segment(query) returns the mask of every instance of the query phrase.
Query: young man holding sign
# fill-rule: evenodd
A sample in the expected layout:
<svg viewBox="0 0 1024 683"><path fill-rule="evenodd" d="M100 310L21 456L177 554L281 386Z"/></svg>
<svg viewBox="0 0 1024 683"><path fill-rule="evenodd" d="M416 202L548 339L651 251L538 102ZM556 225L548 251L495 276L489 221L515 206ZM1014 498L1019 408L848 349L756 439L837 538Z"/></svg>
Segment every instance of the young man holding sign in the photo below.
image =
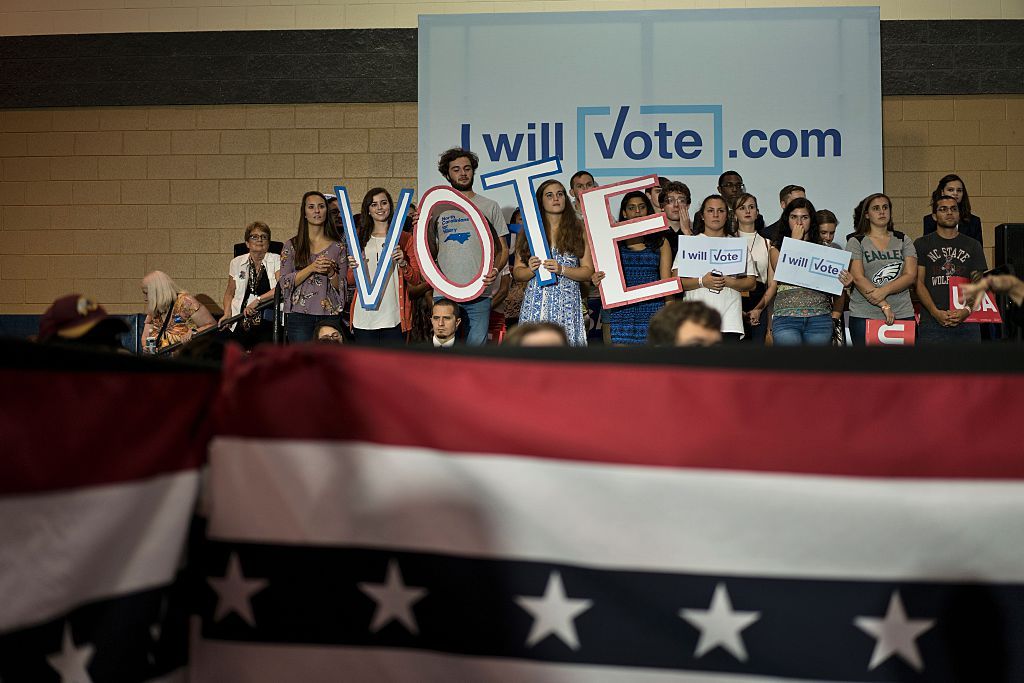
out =
<svg viewBox="0 0 1024 683"><path fill-rule="evenodd" d="M971 307L958 308L950 301L949 277L971 278L987 268L982 246L978 241L959 232L960 213L956 198L943 196L932 200L932 214L936 224L936 231L918 239L914 243L918 258L916 292L923 308L917 337L919 343L968 343L981 341L980 327L976 324L964 324L971 311Z"/></svg>
<svg viewBox="0 0 1024 683"><path fill-rule="evenodd" d="M458 284L468 283L481 272L481 242L467 215L460 210L452 209L441 213L433 219L429 236L441 273L449 280ZM443 153L439 161L438 170L452 186L472 202L488 222L495 238L494 261L483 269L485 285L489 286L497 277L499 269L507 263L508 249L505 240L508 230L500 206L494 201L473 191L476 170L479 164L478 155L468 150L453 148ZM464 301L461 305L467 318L466 345L482 345L486 342L490 311L490 296L486 292L472 301Z"/></svg>

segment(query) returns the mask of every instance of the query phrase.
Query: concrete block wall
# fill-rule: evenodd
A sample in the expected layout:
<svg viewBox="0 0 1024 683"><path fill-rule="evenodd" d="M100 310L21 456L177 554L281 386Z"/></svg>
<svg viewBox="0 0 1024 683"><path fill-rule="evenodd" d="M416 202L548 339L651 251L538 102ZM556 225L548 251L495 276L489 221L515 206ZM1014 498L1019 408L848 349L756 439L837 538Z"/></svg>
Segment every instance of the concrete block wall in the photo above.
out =
<svg viewBox="0 0 1024 683"><path fill-rule="evenodd" d="M258 219L269 223L276 239L292 237L298 220L298 201L307 189L329 190L342 180L357 204L367 189L379 185L393 192L416 185L416 104L382 104L201 106L172 107L0 110L0 313L39 313L57 296L75 291L90 295L115 312L140 311L139 279L149 270L164 269L189 290L222 300L233 245L241 240L245 224ZM987 255L991 263L994 225L1005 222L1024 222L1024 95L986 97L888 97L883 99L884 190L892 196L898 229L919 237L931 190L941 176L953 171L965 178L975 211L984 221ZM850 226L852 208L836 207L844 228Z"/></svg>

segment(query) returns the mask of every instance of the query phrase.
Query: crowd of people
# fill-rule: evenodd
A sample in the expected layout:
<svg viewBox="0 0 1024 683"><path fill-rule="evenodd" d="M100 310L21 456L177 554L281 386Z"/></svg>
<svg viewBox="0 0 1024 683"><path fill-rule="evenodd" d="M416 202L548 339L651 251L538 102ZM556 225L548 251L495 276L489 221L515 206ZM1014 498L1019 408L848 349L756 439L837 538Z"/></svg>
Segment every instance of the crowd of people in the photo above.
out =
<svg viewBox="0 0 1024 683"><path fill-rule="evenodd" d="M445 279L460 285L483 275L484 291L477 299L457 303L434 292L423 275L413 243L414 206L410 209L396 247L385 253L396 204L387 189L376 187L366 192L354 224L360 252L350 253L343 235L345 218L335 196L311 189L302 196L295 235L281 243L272 243L270 226L258 221L246 226L238 255L230 259L221 320L164 272L152 272L141 281L146 310L141 346L154 354L181 347L198 336L213 335L251 347L278 337L289 343L423 344L441 348L492 343L515 345L677 345L731 343L790 345L846 345L844 312L848 310L850 343L864 345L870 320L916 326L918 344L981 341L981 325L965 322L977 297L987 289L1017 293L1016 278L986 272L980 218L972 213L968 191L961 177L947 174L936 185L920 239L914 240L894 228L892 200L884 193L873 193L854 206L852 227L842 239L836 212L815 207L803 186L790 184L779 190L779 218L767 225L756 199L735 170L720 175L717 193L704 197L691 217L691 192L684 182L662 178L650 189L625 193L618 202L620 223L663 212L667 229L617 242L619 261L626 288L678 277L681 294L601 309L600 287L607 273L595 270L580 207L580 194L597 186L594 175L580 170L565 184L553 178L540 182L535 194L551 258L533 256L517 208L508 223L498 203L474 191L478 160L473 152L455 147L441 155L437 171L481 211L495 245L493 262L483 264L481 242L466 213L450 207L428 217L427 241L438 268ZM850 267L838 274L840 295L779 281L774 274L787 238L849 251ZM745 270L731 276L712 270L698 277L679 277L676 268L680 235L745 240ZM354 274L360 266L371 276L381 267L386 274L378 301L367 303ZM950 277L973 282L963 302L950 300ZM272 306L278 290L281 304L277 316ZM67 324L77 322L65 303ZM85 312L97 320L91 301ZM543 285L539 274L554 281Z"/></svg>

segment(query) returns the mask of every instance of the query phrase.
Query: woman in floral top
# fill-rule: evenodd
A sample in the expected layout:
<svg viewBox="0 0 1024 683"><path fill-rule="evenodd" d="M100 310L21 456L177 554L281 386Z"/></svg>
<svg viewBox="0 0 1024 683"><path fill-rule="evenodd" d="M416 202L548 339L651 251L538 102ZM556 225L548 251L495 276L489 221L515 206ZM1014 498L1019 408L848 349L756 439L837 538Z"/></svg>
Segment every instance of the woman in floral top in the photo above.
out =
<svg viewBox="0 0 1024 683"><path fill-rule="evenodd" d="M190 340L193 335L214 325L215 321L207 309L190 294L182 289L163 271L154 271L142 279L142 289L147 311L147 315L143 325L142 338L144 342L150 338L155 340L153 345L146 344L147 350L154 350Z"/></svg>
<svg viewBox="0 0 1024 683"><path fill-rule="evenodd" d="M314 327L321 319L330 318L339 322L347 297L347 252L340 233L328 210L326 197L316 190L303 194L297 234L285 244L281 257L280 281L286 317L286 332L289 343L311 341Z"/></svg>

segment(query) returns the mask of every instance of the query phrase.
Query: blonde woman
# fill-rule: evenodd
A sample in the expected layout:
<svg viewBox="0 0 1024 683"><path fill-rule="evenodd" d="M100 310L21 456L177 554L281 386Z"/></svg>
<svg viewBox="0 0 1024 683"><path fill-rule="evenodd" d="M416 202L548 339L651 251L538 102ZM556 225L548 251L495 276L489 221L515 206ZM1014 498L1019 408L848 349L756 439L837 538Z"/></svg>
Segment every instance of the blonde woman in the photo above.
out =
<svg viewBox="0 0 1024 683"><path fill-rule="evenodd" d="M189 340L197 333L215 325L215 320L207 309L190 294L181 288L163 271L153 271L143 278L141 285L147 313L143 326L142 337L147 349L154 350ZM155 346L149 343L150 338L155 341Z"/></svg>

